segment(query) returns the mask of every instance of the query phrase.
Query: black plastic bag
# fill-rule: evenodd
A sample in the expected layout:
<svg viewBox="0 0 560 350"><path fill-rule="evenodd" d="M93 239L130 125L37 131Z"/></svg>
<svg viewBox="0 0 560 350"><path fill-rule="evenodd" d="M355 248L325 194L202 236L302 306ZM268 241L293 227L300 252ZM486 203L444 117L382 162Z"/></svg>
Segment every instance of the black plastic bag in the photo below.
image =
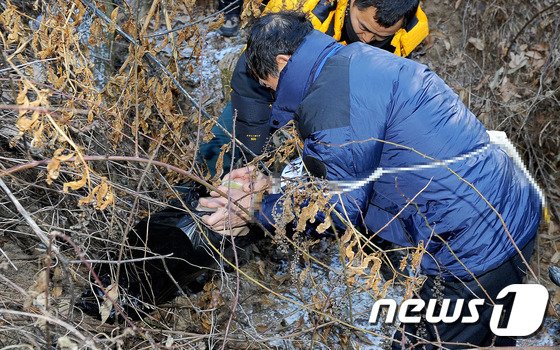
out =
<svg viewBox="0 0 560 350"><path fill-rule="evenodd" d="M147 305L159 305L168 302L181 293L200 292L212 268L218 266L220 261L220 254L231 255L232 246L230 238L209 230L197 221L195 217L205 214L189 209L191 213L170 207L141 220L127 235L127 244L130 250L127 259L134 261L120 264L118 275L119 287L118 306L129 318L137 319L150 310ZM107 288L114 283L110 276L114 278L117 265L100 264L95 266L94 270L103 284L101 289L92 277L92 287L83 292L77 306L87 314L101 319L100 306L103 302ZM188 208L196 207L200 191L195 187L185 187L182 200ZM236 238L236 248L243 249L262 235L254 231L248 235ZM113 308L106 322L113 322L119 313ZM181 207L182 203L178 201L171 204L172 206Z"/></svg>
<svg viewBox="0 0 560 350"><path fill-rule="evenodd" d="M550 265L552 266L549 266L549 277L553 283L554 282L557 286L560 286L560 267L554 266Z"/></svg>

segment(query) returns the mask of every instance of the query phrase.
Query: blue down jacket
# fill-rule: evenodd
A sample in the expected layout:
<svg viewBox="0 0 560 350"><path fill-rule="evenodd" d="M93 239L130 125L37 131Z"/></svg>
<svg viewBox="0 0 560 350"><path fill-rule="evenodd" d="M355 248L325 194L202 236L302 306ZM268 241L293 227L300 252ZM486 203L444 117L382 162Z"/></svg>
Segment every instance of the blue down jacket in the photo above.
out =
<svg viewBox="0 0 560 350"><path fill-rule="evenodd" d="M305 163L312 172L329 180L359 180L367 178L378 168L408 167L432 162L428 157L439 160L446 160L481 149L477 154L444 167L383 175L376 181L332 199L339 213L346 212L353 225L366 225L369 231L400 245L418 245L421 241L426 249L421 265L423 273L450 278L456 277L466 280L496 267L516 253L508 232L520 249L535 236L540 219L541 206L537 194L521 171L499 147L491 144L484 127L444 82L424 65L360 43L342 46L324 34L313 32L303 42L281 73L271 121L275 127L295 118L304 146L303 157ZM258 220L270 226L273 211L278 210L281 193L264 197ZM504 220L507 231L496 213L491 209L486 200L494 207Z"/></svg>

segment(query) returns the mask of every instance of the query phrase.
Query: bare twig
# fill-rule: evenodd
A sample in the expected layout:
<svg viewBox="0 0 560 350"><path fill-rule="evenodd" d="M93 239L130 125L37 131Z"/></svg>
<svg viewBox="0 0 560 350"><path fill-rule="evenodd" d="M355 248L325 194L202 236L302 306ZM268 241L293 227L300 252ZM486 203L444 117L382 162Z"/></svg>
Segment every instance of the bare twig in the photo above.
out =
<svg viewBox="0 0 560 350"><path fill-rule="evenodd" d="M80 264L84 263L97 264L97 263L102 264L112 264L116 265L128 263L139 262L151 260L163 260L173 256L173 254L167 254L165 255L161 255L149 257L131 259L115 260L98 260L92 259L70 260L67 262L70 264Z"/></svg>
<svg viewBox="0 0 560 350"><path fill-rule="evenodd" d="M175 32L179 31L207 20L215 17L222 13L229 12L227 11L233 10L239 7L234 1L222 9L207 16L199 19L195 21L182 25L176 28L144 36L146 38L150 38L162 36Z"/></svg>
<svg viewBox="0 0 560 350"><path fill-rule="evenodd" d="M24 218L27 223L39 238L45 246L49 246L50 242L48 237L38 225L25 208L21 204L18 199L14 196L0 176L0 187L8 196L12 202L15 206L17 210ZM57 246L52 246L53 251L58 254L59 252Z"/></svg>
<svg viewBox="0 0 560 350"><path fill-rule="evenodd" d="M86 346L96 348L92 340L87 338L72 325L62 320L52 316L48 315L35 314L31 313L13 310L5 309L0 309L0 314L7 314L23 316L34 319L38 319L53 323L63 327L76 336L82 341Z"/></svg>
<svg viewBox="0 0 560 350"><path fill-rule="evenodd" d="M236 275L236 287L229 318L227 322L226 327L224 334L224 340L221 349L224 350L226 346L227 342L227 338L230 329L231 323L235 315L239 300L240 280L239 269L235 269ZM239 266L239 262L238 258L236 245L235 241L235 237L233 234L233 228L231 225L231 220L228 220L228 227L230 234L230 238L232 243L232 247L234 256L234 262L236 266ZM230 169L234 168L233 167L235 151L235 143L233 143L231 152L232 156L230 165ZM234 112L233 119L233 125L235 125L237 114L238 113ZM227 192L228 198L228 202L232 202L231 201L230 191ZM235 137L235 126L233 129L233 137ZM229 215L231 215L231 211L228 211Z"/></svg>
<svg viewBox="0 0 560 350"><path fill-rule="evenodd" d="M5 252L0 247L0 252L7 260L13 268L17 271L18 269L11 260ZM1 178L0 180L1 182Z"/></svg>

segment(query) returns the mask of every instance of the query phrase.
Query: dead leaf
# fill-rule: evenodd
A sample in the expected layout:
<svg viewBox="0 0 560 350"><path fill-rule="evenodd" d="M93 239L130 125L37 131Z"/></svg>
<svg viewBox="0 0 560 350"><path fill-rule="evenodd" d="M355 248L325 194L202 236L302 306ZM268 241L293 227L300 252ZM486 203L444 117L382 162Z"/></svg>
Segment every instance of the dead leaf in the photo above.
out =
<svg viewBox="0 0 560 350"><path fill-rule="evenodd" d="M35 297L32 302L33 306L43 309L46 307L47 303L47 299L46 292L42 292Z"/></svg>
<svg viewBox="0 0 560 350"><path fill-rule="evenodd" d="M451 49L451 45L450 41L446 38L443 38L444 45L446 50L449 51Z"/></svg>
<svg viewBox="0 0 560 350"><path fill-rule="evenodd" d="M216 30L222 26L223 25L225 21L224 16L219 16L216 20L211 22L208 25L208 29L206 30L211 31Z"/></svg>
<svg viewBox="0 0 560 350"><path fill-rule="evenodd" d="M305 229L307 222L312 223L316 222L315 221L315 215L316 217L318 210L319 212L319 207L317 203L313 202L302 209L298 219L298 222L296 227L296 231L301 232Z"/></svg>
<svg viewBox="0 0 560 350"><path fill-rule="evenodd" d="M89 195L79 200L79 205L83 205L91 203L95 200L95 208L99 210L104 210L110 205L114 204L115 197L110 186L107 182L107 178L103 177L102 182L91 191ZM84 180L85 176L81 178Z"/></svg>
<svg viewBox="0 0 560 350"><path fill-rule="evenodd" d="M502 81L502 77L504 70L504 69L502 66L500 69L496 71L492 80L489 84L489 88L492 90L493 90L500 85Z"/></svg>
<svg viewBox="0 0 560 350"><path fill-rule="evenodd" d="M77 343L73 342L68 336L64 336L60 338L57 341L58 348L62 350L76 350L79 348L78 347Z"/></svg>
<svg viewBox="0 0 560 350"><path fill-rule="evenodd" d="M290 280L291 278L292 277L288 274L283 274L285 275L274 275L272 276L274 280L276 280L278 283L278 285L282 285L285 282Z"/></svg>
<svg viewBox="0 0 560 350"><path fill-rule="evenodd" d="M268 275L266 271L266 267L264 262L261 260L256 261L256 262L258 269L259 273L263 276L264 276Z"/></svg>
<svg viewBox="0 0 560 350"><path fill-rule="evenodd" d="M526 56L536 60L542 59L543 58L542 54L541 54L537 51L529 51L525 52L525 54Z"/></svg>
<svg viewBox="0 0 560 350"><path fill-rule="evenodd" d="M62 287L58 286L57 286L53 288L51 292L52 297L57 298L61 296L63 291Z"/></svg>
<svg viewBox="0 0 560 350"><path fill-rule="evenodd" d="M258 324L256 327L257 332L261 333L265 333L268 329L269 327L267 325L263 324Z"/></svg>
<svg viewBox="0 0 560 350"><path fill-rule="evenodd" d="M97 200L96 208L100 210L104 210L108 206L114 203L114 196L111 189L107 183L105 179L104 178L102 182L98 187L99 189L96 194L96 202Z"/></svg>
<svg viewBox="0 0 560 350"><path fill-rule="evenodd" d="M559 229L558 225L553 221L550 221L548 228L548 234L552 236L556 233Z"/></svg>
<svg viewBox="0 0 560 350"><path fill-rule="evenodd" d="M324 220L324 222L318 225L316 229L316 232L319 233L323 233L329 228L332 226L332 220L329 214L325 214L327 215Z"/></svg>
<svg viewBox="0 0 560 350"><path fill-rule="evenodd" d="M348 258L349 261L351 261L354 259L355 255L353 248L356 243L357 242L353 241L345 248L345 257Z"/></svg>
<svg viewBox="0 0 560 350"><path fill-rule="evenodd" d="M535 60L532 65L534 69L538 70L539 69L543 67L546 62L545 59L537 59L539 60Z"/></svg>
<svg viewBox="0 0 560 350"><path fill-rule="evenodd" d="M483 41L482 40L478 38L470 37L468 40L468 42L472 44L476 49L480 51L484 51L485 46Z"/></svg>
<svg viewBox="0 0 560 350"><path fill-rule="evenodd" d="M215 289L211 291L211 298L209 306L210 309L214 309L220 307L218 306L224 305L224 301L222 296L219 290L217 289Z"/></svg>
<svg viewBox="0 0 560 350"><path fill-rule="evenodd" d="M501 98L502 98L503 102L507 102L511 100L513 98L520 98L521 96L517 93L518 89L518 87L512 83L510 81L507 75L503 78L501 85L499 89Z"/></svg>
<svg viewBox="0 0 560 350"><path fill-rule="evenodd" d="M352 231L349 227L341 238L340 237L341 243L345 244L345 243L349 242L352 237Z"/></svg>
<svg viewBox="0 0 560 350"><path fill-rule="evenodd" d="M38 148L42 147L44 143L43 136L43 135L45 128L43 123L37 123L33 129L33 137L31 141L31 147L34 148Z"/></svg>
<svg viewBox="0 0 560 350"><path fill-rule="evenodd" d="M57 179L59 175L60 167L62 162L68 161L69 159L73 157L73 154L62 155L65 150L64 148L58 148L54 153L53 157L47 166L47 181L46 179L47 184L51 185L53 181Z"/></svg>
<svg viewBox="0 0 560 350"><path fill-rule="evenodd" d="M167 337L165 344L165 347L169 347L168 348L172 346L174 342L174 338L170 335L168 335L168 339Z"/></svg>
<svg viewBox="0 0 560 350"><path fill-rule="evenodd" d="M412 254L411 267L413 271L417 271L419 267L425 250L423 245L423 241L420 241L416 249Z"/></svg>
<svg viewBox="0 0 560 350"><path fill-rule="evenodd" d="M113 309L113 302L117 302L119 294L118 284L110 284L106 289L107 294L104 298L104 300L100 307L101 320L101 324L104 324L110 316Z"/></svg>
<svg viewBox="0 0 560 350"><path fill-rule="evenodd" d="M115 26L117 20L119 7L118 6L114 8L110 16L111 20L111 22L109 25L108 32L112 34L114 33L116 27Z"/></svg>
<svg viewBox="0 0 560 350"><path fill-rule="evenodd" d="M47 289L47 274L46 270L42 270L37 276L35 283L29 290L36 293L42 293L46 291Z"/></svg>
<svg viewBox="0 0 560 350"><path fill-rule="evenodd" d="M547 43L539 43L537 44L536 44L531 47L533 51L534 50L535 50L543 52L548 52L550 48L549 44Z"/></svg>
<svg viewBox="0 0 560 350"><path fill-rule="evenodd" d="M460 56L458 56L450 61L449 60L449 65L453 67L458 66L464 63L464 59L462 55Z"/></svg>
<svg viewBox="0 0 560 350"><path fill-rule="evenodd" d="M305 281L309 272L309 268L305 268L301 273L298 278L300 284L303 284Z"/></svg>
<svg viewBox="0 0 560 350"><path fill-rule="evenodd" d="M302 329L300 328L304 325L304 321L305 322L303 317L304 316L300 317L296 323L294 324L294 328L297 329Z"/></svg>
<svg viewBox="0 0 560 350"><path fill-rule="evenodd" d="M80 189L86 185L89 176L88 175L87 169L86 168L80 179L79 180L67 182L63 184L63 193L67 193L69 188L73 190L77 190Z"/></svg>
<svg viewBox="0 0 560 350"><path fill-rule="evenodd" d="M400 262L399 269L400 271L404 271L407 265L408 256L404 255Z"/></svg>
<svg viewBox="0 0 560 350"><path fill-rule="evenodd" d="M523 67L527 64L528 60L525 56L524 52L519 53L521 54L516 54L512 52L510 52L510 61L508 64L509 68L508 72L509 74L513 73Z"/></svg>
<svg viewBox="0 0 560 350"><path fill-rule="evenodd" d="M201 324L202 328L204 331L209 332L212 328L212 321L211 321L206 313L203 313L201 317Z"/></svg>

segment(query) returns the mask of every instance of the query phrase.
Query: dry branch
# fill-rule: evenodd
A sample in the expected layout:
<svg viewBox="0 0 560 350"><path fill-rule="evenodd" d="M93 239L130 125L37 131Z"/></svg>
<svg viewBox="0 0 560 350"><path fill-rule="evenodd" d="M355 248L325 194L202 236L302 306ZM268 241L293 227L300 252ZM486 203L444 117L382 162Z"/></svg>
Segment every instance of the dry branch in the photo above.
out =
<svg viewBox="0 0 560 350"><path fill-rule="evenodd" d="M0 179L0 186L2 189L8 196L18 211L24 218L28 225L30 226L37 236L45 246L50 246L50 241L48 237L38 225L25 208L21 204L18 199L14 196L1 177ZM58 247L52 245L52 249L54 253L59 254Z"/></svg>

